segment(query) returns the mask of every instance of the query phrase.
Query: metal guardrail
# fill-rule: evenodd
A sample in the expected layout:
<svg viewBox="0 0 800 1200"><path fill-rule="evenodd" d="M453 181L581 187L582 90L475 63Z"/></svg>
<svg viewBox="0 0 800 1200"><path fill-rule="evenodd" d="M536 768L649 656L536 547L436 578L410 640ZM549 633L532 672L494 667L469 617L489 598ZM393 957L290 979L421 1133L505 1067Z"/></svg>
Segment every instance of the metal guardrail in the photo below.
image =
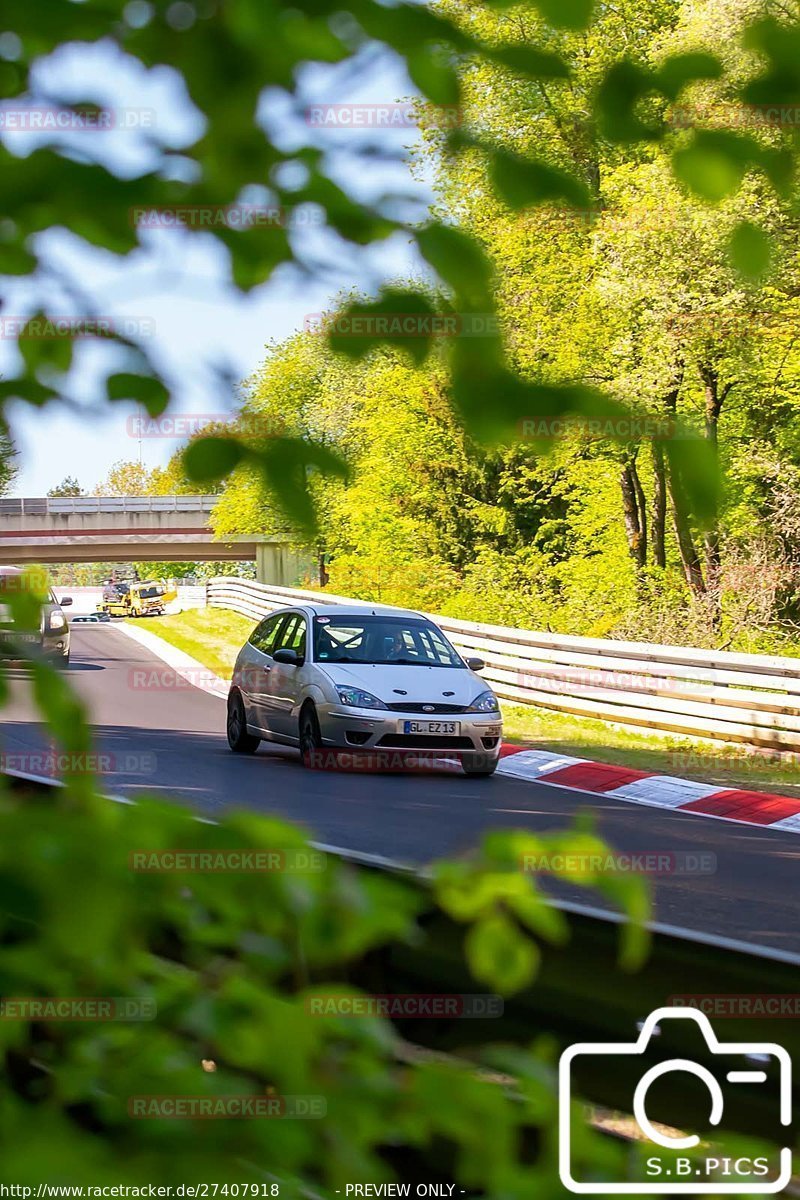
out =
<svg viewBox="0 0 800 1200"><path fill-rule="evenodd" d="M800 956L651 923L651 951L644 965L634 973L621 970L618 960L621 915L555 899L551 903L567 918L570 939L560 946L540 942L541 963L534 985L505 1000L501 1016L463 1020L392 1018L399 1033L414 1045L468 1056L472 1048L496 1043L527 1049L536 1038L546 1035L556 1051L578 1042L632 1042L646 1017L680 995L738 1004L740 1014L717 1020L708 1012L718 1038L726 1042L776 1041L796 1060L800 1051ZM725 1080L731 1062L700 1043L693 1022L663 1021L661 1035L645 1055L613 1060L599 1056L578 1060L574 1076L580 1097L623 1113L629 1112L634 1087L646 1069L667 1057L691 1058L711 1071L725 1092L725 1128L774 1141L780 1132L775 1123L775 1080L770 1073L767 1088L731 1088ZM391 941L337 972L337 977L374 995L435 994L456 995L473 993L477 988L464 963L464 927L444 913L429 895L419 919L420 937L412 944ZM680 1127L707 1125L708 1100L704 1089L686 1088L683 1074L674 1071L648 1107L650 1118ZM317 843L314 847L348 863L354 870L401 875L411 887L430 893L429 876L377 857ZM16 773L4 773L2 782L25 802L47 803L59 783ZM758 998L785 1006L784 1014L758 1013ZM797 1101L800 1082L795 1074L794 1097Z"/></svg>
<svg viewBox="0 0 800 1200"><path fill-rule="evenodd" d="M647 643L593 639L470 622L428 613L445 630L461 653L482 657L487 664L483 674L501 698L619 724L782 751L800 751L800 658L735 653ZM317 603L368 603L328 593L262 585L247 580L220 577L207 582L207 601L210 606L226 607L258 620L277 607L311 601Z"/></svg>
<svg viewBox="0 0 800 1200"><path fill-rule="evenodd" d="M169 495L165 496L57 497L6 499L0 500L0 516L25 516L74 515L110 512L210 512L219 498L214 495Z"/></svg>

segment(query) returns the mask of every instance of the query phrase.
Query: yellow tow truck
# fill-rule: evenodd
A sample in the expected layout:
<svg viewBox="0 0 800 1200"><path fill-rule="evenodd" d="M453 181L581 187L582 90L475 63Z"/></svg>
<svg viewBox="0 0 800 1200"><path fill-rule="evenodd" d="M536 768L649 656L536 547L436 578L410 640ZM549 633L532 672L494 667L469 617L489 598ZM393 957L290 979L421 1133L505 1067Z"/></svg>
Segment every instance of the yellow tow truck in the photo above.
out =
<svg viewBox="0 0 800 1200"><path fill-rule="evenodd" d="M113 617L136 617L162 615L165 611L166 605L177 598L177 589L163 581L147 581L128 583L121 582L108 584L104 589L102 599L96 606L97 611L105 612Z"/></svg>

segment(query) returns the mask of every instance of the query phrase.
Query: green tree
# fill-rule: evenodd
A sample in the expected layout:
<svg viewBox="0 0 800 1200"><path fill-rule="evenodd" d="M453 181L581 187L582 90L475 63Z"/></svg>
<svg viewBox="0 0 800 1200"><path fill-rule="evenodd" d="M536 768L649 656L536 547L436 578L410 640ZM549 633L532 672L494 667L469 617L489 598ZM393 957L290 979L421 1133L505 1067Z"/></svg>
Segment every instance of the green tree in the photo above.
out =
<svg viewBox="0 0 800 1200"><path fill-rule="evenodd" d="M10 434L0 428L0 495L8 494L18 474L17 452Z"/></svg>
<svg viewBox="0 0 800 1200"><path fill-rule="evenodd" d="M48 491L48 497L74 497L81 496L85 494L77 479L73 476L68 476L64 477L60 483Z"/></svg>
<svg viewBox="0 0 800 1200"><path fill-rule="evenodd" d="M119 460L110 469L107 475L94 489L94 496L142 496L148 493L149 471L139 462L135 461Z"/></svg>

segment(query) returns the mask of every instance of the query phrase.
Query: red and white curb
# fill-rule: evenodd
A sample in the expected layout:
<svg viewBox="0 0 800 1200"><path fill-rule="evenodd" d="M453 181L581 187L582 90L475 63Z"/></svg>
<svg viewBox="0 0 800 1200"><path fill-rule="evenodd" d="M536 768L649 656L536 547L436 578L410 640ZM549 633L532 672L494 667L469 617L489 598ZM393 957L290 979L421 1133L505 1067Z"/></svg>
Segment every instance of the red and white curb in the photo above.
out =
<svg viewBox="0 0 800 1200"><path fill-rule="evenodd" d="M699 814L703 816L800 833L800 798L738 789L722 789L718 786L662 775L652 774L635 769L536 750L529 750L504 742L498 774L553 785L591 794L602 794L637 804Z"/></svg>

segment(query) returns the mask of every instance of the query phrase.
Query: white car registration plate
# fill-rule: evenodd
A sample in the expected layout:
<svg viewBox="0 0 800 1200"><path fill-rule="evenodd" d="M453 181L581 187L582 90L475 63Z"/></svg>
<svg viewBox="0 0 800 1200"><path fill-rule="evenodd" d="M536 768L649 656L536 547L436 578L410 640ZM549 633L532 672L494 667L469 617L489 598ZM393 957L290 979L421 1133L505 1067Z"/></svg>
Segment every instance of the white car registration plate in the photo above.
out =
<svg viewBox="0 0 800 1200"><path fill-rule="evenodd" d="M456 735L460 734L460 723L452 721L415 721L407 720L403 723L403 734L435 734Z"/></svg>

